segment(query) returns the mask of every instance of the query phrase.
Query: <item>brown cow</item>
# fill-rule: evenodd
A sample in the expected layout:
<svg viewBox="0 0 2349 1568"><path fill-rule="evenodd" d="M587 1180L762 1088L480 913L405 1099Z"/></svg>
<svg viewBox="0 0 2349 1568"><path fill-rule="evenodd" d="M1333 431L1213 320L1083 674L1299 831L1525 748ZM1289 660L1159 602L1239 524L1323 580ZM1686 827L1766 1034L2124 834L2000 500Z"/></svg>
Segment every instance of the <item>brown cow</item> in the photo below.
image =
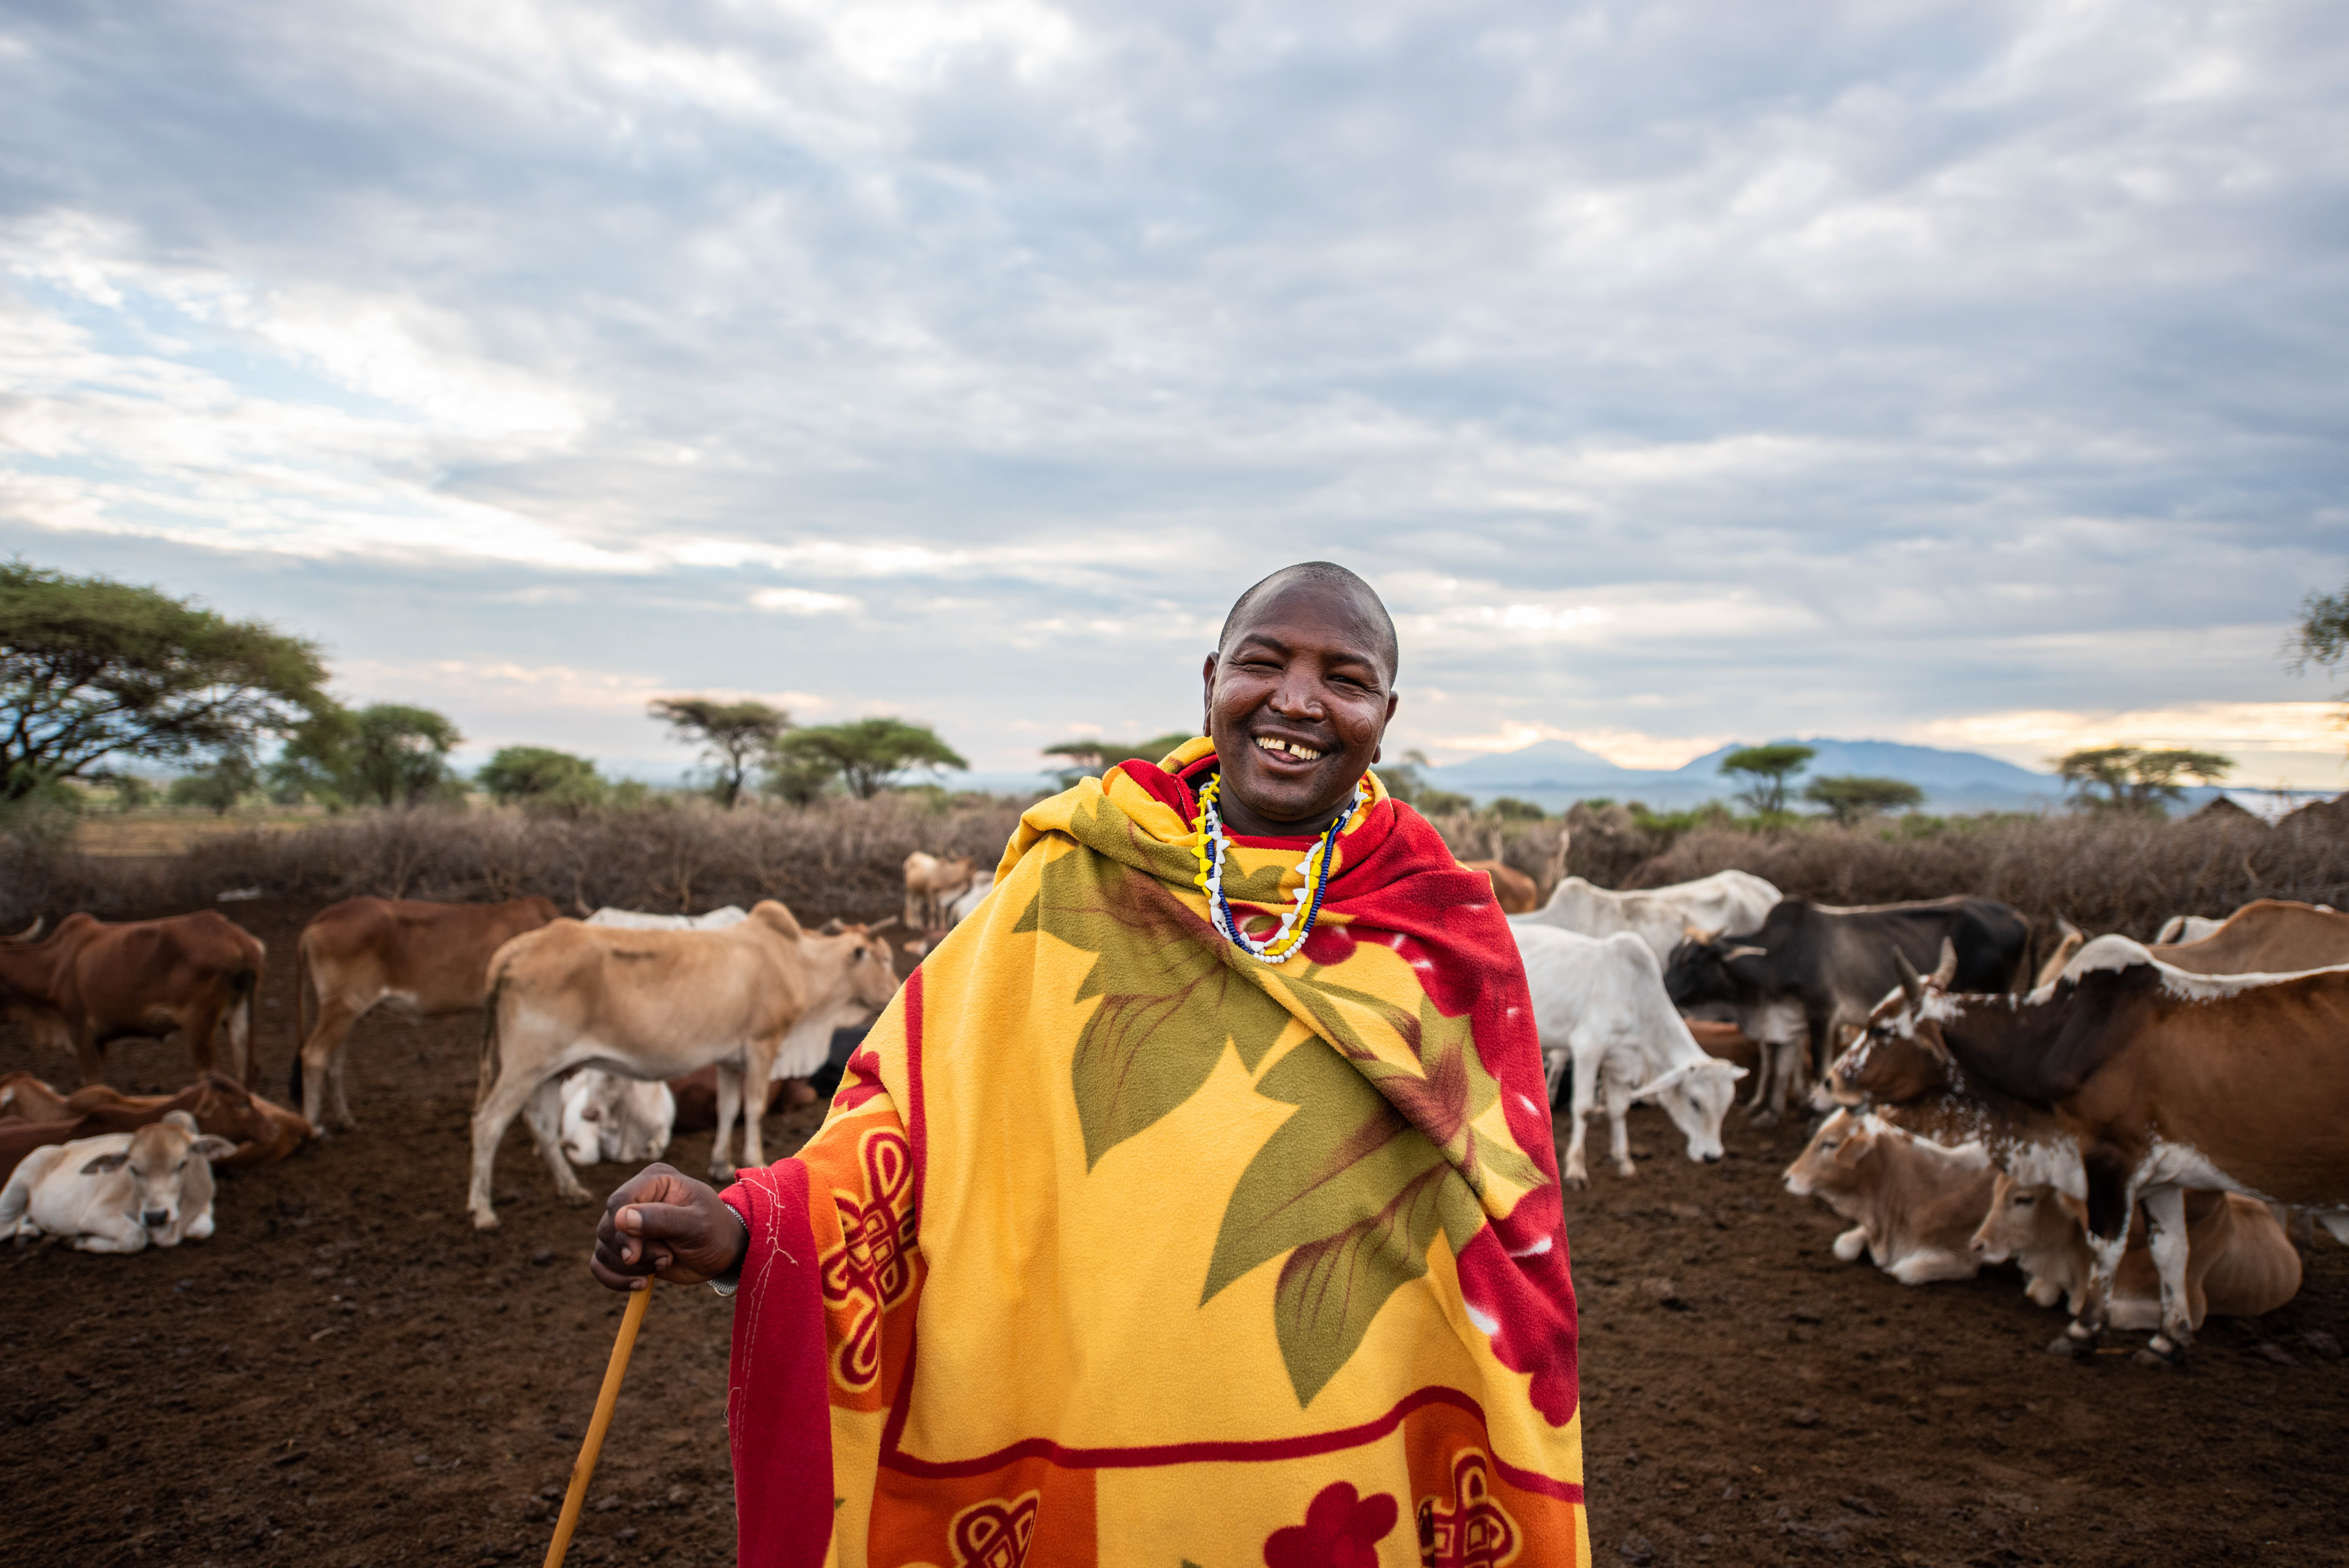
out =
<svg viewBox="0 0 2349 1568"><path fill-rule="evenodd" d="M2349 1147L2339 1133L2349 1114L2349 966L2287 976L2199 977L2162 964L2139 944L2109 935L2088 945L2053 988L2026 999L1946 994L1905 972L1901 993L1881 1007L1862 1039L1830 1070L1829 1089L1839 1102L1973 1099L1989 1124L1999 1161L2026 1183L2054 1185L2083 1199L2094 1261L2081 1311L2054 1348L2085 1356L2107 1325L2111 1293L2132 1216L2142 1203L2161 1284L2162 1326L2147 1349L2147 1359L2175 1364L2192 1339L2186 1287L2188 1189L2229 1190L2316 1210L2337 1236L2349 1230ZM2006 1105L2021 1106L2054 1126L1995 1143Z"/></svg>
<svg viewBox="0 0 2349 1568"><path fill-rule="evenodd" d="M304 928L297 945L297 1032L302 1041L292 1076L291 1097L300 1101L305 1118L324 1137L328 1097L336 1127L356 1127L345 1096L344 1061L348 1033L360 1017L383 1002L416 1016L438 1016L481 1008L486 1000L488 960L507 940L551 923L559 914L550 899L533 897L496 904L458 904L365 898L346 900L326 908ZM317 1009L316 1024L303 1024L300 1009L314 992Z"/></svg>
<svg viewBox="0 0 2349 1568"><path fill-rule="evenodd" d="M105 1085L88 1085L64 1096L25 1072L0 1078L0 1169L8 1168L36 1147L145 1127L177 1110L191 1114L202 1133L226 1139L235 1149L212 1162L227 1168L264 1163L289 1156L312 1134L304 1119L216 1072L172 1096L127 1096Z"/></svg>
<svg viewBox="0 0 2349 1568"><path fill-rule="evenodd" d="M2187 1194L2188 1256L2186 1285L2189 1323L2199 1330L2208 1315L2256 1316L2278 1309L2296 1296L2303 1275L2300 1256L2267 1206L2241 1193L2193 1191ZM2085 1204L2052 1186L2026 1184L2001 1172L1988 1214L1971 1241L1972 1252L1984 1265L2013 1261L2023 1270L2031 1300L2044 1307L2064 1303L2075 1314L2083 1305L2094 1258L2085 1227ZM2110 1325L2120 1330L2154 1330L2161 1326L2159 1281L2140 1220L2136 1220L2115 1277L2109 1309Z"/></svg>
<svg viewBox="0 0 2349 1568"><path fill-rule="evenodd" d="M2263 898L2242 906L2209 934L2198 940L2162 945L2155 955L2159 962L2197 974L2292 973L2349 963L2349 915L2303 903Z"/></svg>
<svg viewBox="0 0 2349 1568"><path fill-rule="evenodd" d="M1467 869L1485 872L1490 879L1495 897L1505 914L1528 914L1541 907L1536 883L1523 873L1496 859L1481 859L1460 863Z"/></svg>
<svg viewBox="0 0 2349 1568"><path fill-rule="evenodd" d="M250 1084L254 1075L252 1043L253 999L261 981L265 953L263 942L213 910L164 919L112 924L78 912L69 916L43 941L26 936L0 943L0 1012L24 1019L45 1041L73 1049L85 1085L104 1078L104 1047L117 1038L184 1036L199 1074L215 1070L215 1036L226 1026L228 1072Z"/></svg>

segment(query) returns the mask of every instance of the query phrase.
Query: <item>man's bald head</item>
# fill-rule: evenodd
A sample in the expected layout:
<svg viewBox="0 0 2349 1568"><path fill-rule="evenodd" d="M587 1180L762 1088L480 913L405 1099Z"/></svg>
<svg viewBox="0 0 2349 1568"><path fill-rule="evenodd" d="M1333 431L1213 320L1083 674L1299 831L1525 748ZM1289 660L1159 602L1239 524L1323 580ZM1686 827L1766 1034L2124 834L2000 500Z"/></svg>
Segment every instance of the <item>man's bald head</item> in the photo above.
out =
<svg viewBox="0 0 2349 1568"><path fill-rule="evenodd" d="M1292 565L1271 574L1245 591L1232 607L1219 634L1216 649L1220 656L1247 623L1252 608L1292 585L1350 605L1365 626L1381 662L1391 689L1399 664L1399 643L1392 618L1376 591L1357 574L1340 565L1324 560Z"/></svg>

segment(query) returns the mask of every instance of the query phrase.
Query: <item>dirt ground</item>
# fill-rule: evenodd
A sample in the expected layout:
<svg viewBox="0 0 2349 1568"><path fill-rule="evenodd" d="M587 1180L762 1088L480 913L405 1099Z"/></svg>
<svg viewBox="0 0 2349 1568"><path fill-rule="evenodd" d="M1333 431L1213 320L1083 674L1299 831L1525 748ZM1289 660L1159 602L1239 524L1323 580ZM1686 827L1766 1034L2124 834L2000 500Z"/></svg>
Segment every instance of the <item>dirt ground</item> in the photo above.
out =
<svg viewBox="0 0 2349 1568"><path fill-rule="evenodd" d="M2349 1336L2349 1251L2320 1237L2299 1300L2261 1323L2213 1323L2185 1371L2142 1370L2119 1353L2077 1366L2042 1353L2062 1321L2027 1303L2012 1271L1915 1290L1831 1256L1837 1220L1777 1185L1803 1133L1756 1134L1734 1112L1723 1166L1689 1165L1661 1116L1638 1115L1642 1174L1568 1196L1571 1241L1582 1308L1588 1501L1599 1563L2342 1563L2349 1366L2314 1348ZM351 1097L363 1128L270 1168L222 1174L214 1239L124 1259L0 1247L1 1562L58 1564L536 1563L592 1403L620 1309L582 1268L595 1212L559 1206L519 1127L500 1158L501 1231L477 1235L461 1209L478 1021L406 1022L377 1016L354 1036ZM652 1307L574 1556L594 1563L726 1563L734 1542L722 1411L730 1305L705 1291L662 1289ZM264 1086L281 1090L291 1053L292 989L283 963L305 909L256 903L234 909L277 957L261 1018ZM135 1042L115 1051L110 1081L143 1092L185 1081L185 1053ZM0 1034L0 1071L29 1066L61 1083L72 1069ZM786 1153L816 1124L812 1110L769 1123ZM706 1160L708 1134L681 1138L671 1158L690 1171ZM601 1191L621 1172L584 1172Z"/></svg>

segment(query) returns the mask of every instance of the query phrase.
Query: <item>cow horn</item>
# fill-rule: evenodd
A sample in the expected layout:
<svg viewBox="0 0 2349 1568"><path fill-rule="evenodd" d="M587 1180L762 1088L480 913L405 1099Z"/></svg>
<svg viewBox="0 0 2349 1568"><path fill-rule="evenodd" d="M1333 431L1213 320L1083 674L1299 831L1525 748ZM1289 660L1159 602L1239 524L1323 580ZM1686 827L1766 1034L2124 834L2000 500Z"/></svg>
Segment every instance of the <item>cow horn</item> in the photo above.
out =
<svg viewBox="0 0 2349 1568"><path fill-rule="evenodd" d="M1958 968L1958 959L1953 941L1945 936L1941 940L1937 966L1928 981L1935 990L1947 990L1953 981Z"/></svg>
<svg viewBox="0 0 2349 1568"><path fill-rule="evenodd" d="M1683 938L1701 946L1712 943L1721 936L1721 931L1708 931L1690 922L1683 925Z"/></svg>
<svg viewBox="0 0 2349 1568"><path fill-rule="evenodd" d="M36 917L29 926L23 931L6 939L9 942L19 943L30 942L35 940L43 929L46 922L46 917Z"/></svg>
<svg viewBox="0 0 2349 1568"><path fill-rule="evenodd" d="M1650 1099L1678 1085L1710 1063L1710 1057L1706 1063L1684 1063L1671 1068L1652 1081L1631 1091L1630 1097L1634 1100Z"/></svg>
<svg viewBox="0 0 2349 1568"><path fill-rule="evenodd" d="M1901 989L1910 1007L1915 1008L1921 1007L1924 1000L1924 986L1916 970L1905 952L1896 949L1893 954Z"/></svg>

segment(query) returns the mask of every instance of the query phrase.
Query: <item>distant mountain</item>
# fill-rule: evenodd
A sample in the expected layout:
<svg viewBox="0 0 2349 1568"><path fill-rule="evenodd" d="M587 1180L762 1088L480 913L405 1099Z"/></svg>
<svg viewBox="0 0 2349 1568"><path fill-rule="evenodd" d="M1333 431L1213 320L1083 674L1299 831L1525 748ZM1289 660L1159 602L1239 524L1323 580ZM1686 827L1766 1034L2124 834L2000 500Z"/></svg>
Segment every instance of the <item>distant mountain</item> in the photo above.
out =
<svg viewBox="0 0 2349 1568"><path fill-rule="evenodd" d="M1502 794L1522 798L1557 811L1580 799L1603 796L1620 801L1638 800L1659 810L1686 809L1710 800L1729 800L1738 784L1719 771L1721 761L1746 742L1723 746L1675 770L1625 769L1569 742L1554 741L1425 771L1430 784L1485 802ZM1895 778L1916 784L1926 793L1925 808L1939 812L2048 810L2061 804L2064 793L2059 780L1986 755L1887 742L1805 737L1792 742L1811 746L1817 753L1795 781L1796 791L1808 779L1849 774Z"/></svg>
<svg viewBox="0 0 2349 1568"><path fill-rule="evenodd" d="M1496 785L1519 785L1530 783L1581 784L1655 776L1645 771L1626 769L1569 742L1553 740L1536 742L1516 751L1484 756L1428 771L1444 781L1443 787L1462 793L1488 783Z"/></svg>

